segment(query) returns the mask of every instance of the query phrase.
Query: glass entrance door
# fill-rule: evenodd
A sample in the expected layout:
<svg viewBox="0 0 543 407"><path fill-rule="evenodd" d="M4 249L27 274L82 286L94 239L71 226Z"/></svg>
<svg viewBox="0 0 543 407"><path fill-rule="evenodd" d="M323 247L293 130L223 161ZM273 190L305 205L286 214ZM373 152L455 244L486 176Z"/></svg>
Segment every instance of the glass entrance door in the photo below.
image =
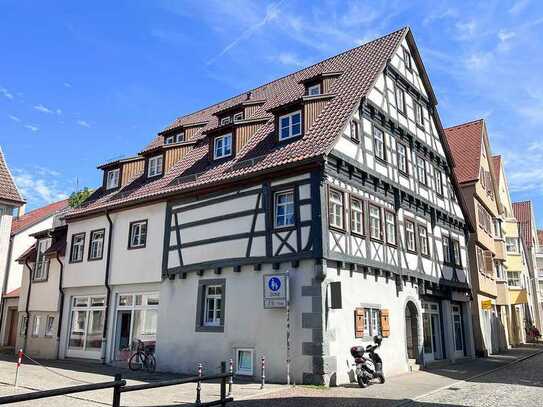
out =
<svg viewBox="0 0 543 407"><path fill-rule="evenodd" d="M464 356L464 336L462 324L461 311L461 307L458 305L452 305L452 317L454 340L454 348L455 356L460 357Z"/></svg>
<svg viewBox="0 0 543 407"><path fill-rule="evenodd" d="M431 361L442 359L441 322L440 324L439 306L435 303L423 303L423 320L424 342L424 358L426 362L433 362Z"/></svg>

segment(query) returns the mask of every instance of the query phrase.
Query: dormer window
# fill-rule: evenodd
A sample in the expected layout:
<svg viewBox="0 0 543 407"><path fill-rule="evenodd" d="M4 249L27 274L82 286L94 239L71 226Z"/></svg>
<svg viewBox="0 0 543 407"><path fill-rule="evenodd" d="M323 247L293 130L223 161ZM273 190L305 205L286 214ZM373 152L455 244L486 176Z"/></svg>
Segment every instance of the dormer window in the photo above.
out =
<svg viewBox="0 0 543 407"><path fill-rule="evenodd" d="M214 139L214 159L221 159L232 155L232 132L224 135L219 136Z"/></svg>
<svg viewBox="0 0 543 407"><path fill-rule="evenodd" d="M149 178L161 175L163 170L163 157L164 156L160 155L159 156L151 157L148 162L148 176Z"/></svg>
<svg viewBox="0 0 543 407"><path fill-rule="evenodd" d="M165 144L173 144L175 140L174 136L170 136L165 139Z"/></svg>
<svg viewBox="0 0 543 407"><path fill-rule="evenodd" d="M175 142L177 143L184 142L185 140L185 133L183 132L179 133L175 136Z"/></svg>
<svg viewBox="0 0 543 407"><path fill-rule="evenodd" d="M302 135L301 118L301 111L299 110L279 117L279 140L281 141Z"/></svg>
<svg viewBox="0 0 543 407"><path fill-rule="evenodd" d="M236 122L244 119L244 114L243 112L239 112L233 115L233 121Z"/></svg>
<svg viewBox="0 0 543 407"><path fill-rule="evenodd" d="M221 127L223 125L227 125L231 123L231 118L230 116L226 116L226 117L221 118L220 123Z"/></svg>
<svg viewBox="0 0 543 407"><path fill-rule="evenodd" d="M320 95L321 93L321 84L319 83L320 84L315 84L308 87L307 89L307 93L309 96L313 96Z"/></svg>
<svg viewBox="0 0 543 407"><path fill-rule="evenodd" d="M110 170L107 172L106 189L113 189L119 187L120 169L118 168L116 169Z"/></svg>

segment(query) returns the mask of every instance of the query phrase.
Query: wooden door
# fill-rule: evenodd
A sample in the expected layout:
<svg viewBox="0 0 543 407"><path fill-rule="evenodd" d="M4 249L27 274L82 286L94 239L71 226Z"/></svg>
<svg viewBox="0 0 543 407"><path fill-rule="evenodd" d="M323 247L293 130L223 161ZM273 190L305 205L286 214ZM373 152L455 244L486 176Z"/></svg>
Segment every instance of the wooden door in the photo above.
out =
<svg viewBox="0 0 543 407"><path fill-rule="evenodd" d="M12 309L10 310L9 311L9 333L7 346L13 347L16 345L17 325L17 311L13 309Z"/></svg>

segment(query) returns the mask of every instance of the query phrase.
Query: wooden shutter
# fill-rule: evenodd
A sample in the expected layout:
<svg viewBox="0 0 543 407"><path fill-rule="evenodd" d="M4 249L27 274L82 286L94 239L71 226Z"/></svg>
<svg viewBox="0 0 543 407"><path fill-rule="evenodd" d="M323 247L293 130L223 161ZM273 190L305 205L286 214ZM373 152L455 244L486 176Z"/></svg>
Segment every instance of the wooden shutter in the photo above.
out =
<svg viewBox="0 0 543 407"><path fill-rule="evenodd" d="M356 338L362 338L364 335L364 308L356 308L354 312L355 337Z"/></svg>
<svg viewBox="0 0 543 407"><path fill-rule="evenodd" d="M381 324L381 328L382 336L385 337L389 337L390 335L389 313L389 309L382 309L380 313Z"/></svg>

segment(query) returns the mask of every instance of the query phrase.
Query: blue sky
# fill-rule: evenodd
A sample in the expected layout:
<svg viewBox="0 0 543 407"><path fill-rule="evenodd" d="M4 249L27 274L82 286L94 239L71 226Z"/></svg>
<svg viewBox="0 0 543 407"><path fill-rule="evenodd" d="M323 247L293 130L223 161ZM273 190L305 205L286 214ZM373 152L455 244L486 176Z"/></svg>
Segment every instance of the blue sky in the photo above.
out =
<svg viewBox="0 0 543 407"><path fill-rule="evenodd" d="M493 153L504 155L513 199L534 199L539 223L543 226L543 138L540 130L543 123L543 3L533 0L468 2L452 1L315 1L289 0L266 2L254 0L201 1L95 1L91 2L0 0L0 142L19 185L33 208L62 197L80 186L97 186L102 178L95 165L114 158L137 153L163 128L176 117L236 94L407 25L411 26L438 98L440 115L445 126L483 117L487 120Z"/></svg>

